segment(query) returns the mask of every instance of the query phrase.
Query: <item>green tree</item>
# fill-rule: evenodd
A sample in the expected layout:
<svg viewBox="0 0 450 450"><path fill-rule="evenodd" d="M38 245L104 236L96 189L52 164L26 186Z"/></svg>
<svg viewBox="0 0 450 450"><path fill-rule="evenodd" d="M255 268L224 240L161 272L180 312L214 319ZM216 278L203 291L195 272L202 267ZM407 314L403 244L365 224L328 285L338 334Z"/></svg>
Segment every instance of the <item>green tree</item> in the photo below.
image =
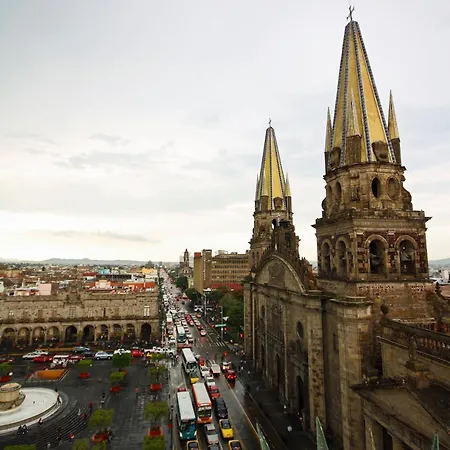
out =
<svg viewBox="0 0 450 450"><path fill-rule="evenodd" d="M94 445L91 450L107 450L108 446L107 447L107 442L100 442L102 443L98 443L94 444Z"/></svg>
<svg viewBox="0 0 450 450"><path fill-rule="evenodd" d="M239 327L244 325L244 307L243 303L242 303L237 302L237 303L232 305L228 310L227 314L228 318L228 324L234 327Z"/></svg>
<svg viewBox="0 0 450 450"><path fill-rule="evenodd" d="M124 368L129 366L132 362L132 358L131 353L125 352L127 353L118 353L113 355L112 361L113 367L119 368L119 371Z"/></svg>
<svg viewBox="0 0 450 450"><path fill-rule="evenodd" d="M143 446L143 450L164 450L165 448L165 437L163 436L149 437L151 436L146 436L144 437Z"/></svg>
<svg viewBox="0 0 450 450"><path fill-rule="evenodd" d="M188 280L186 276L181 276L176 279L176 287L180 289L180 290L184 292L185 291L188 289Z"/></svg>
<svg viewBox="0 0 450 450"><path fill-rule="evenodd" d="M154 424L159 426L159 422L163 417L168 415L168 406L167 402L160 401L158 402L150 402L146 403L145 408L145 418L150 421Z"/></svg>
<svg viewBox="0 0 450 450"><path fill-rule="evenodd" d="M122 372L118 371L116 372L112 372L110 375L110 382L113 386L115 385L119 385L123 380L125 376L125 372Z"/></svg>
<svg viewBox="0 0 450 450"><path fill-rule="evenodd" d="M20 445L12 445L4 447L4 450L36 450L36 445L34 444L22 444Z"/></svg>
<svg viewBox="0 0 450 450"><path fill-rule="evenodd" d="M72 450L89 450L90 446L89 439L76 439L72 447Z"/></svg>
<svg viewBox="0 0 450 450"><path fill-rule="evenodd" d="M149 367L147 373L151 384L154 384L159 383L162 381L162 377L167 370L167 369L168 368L163 365L158 365L153 367Z"/></svg>
<svg viewBox="0 0 450 450"><path fill-rule="evenodd" d="M1 364L0 365L0 376L8 376L12 371L12 365L6 362Z"/></svg>
<svg viewBox="0 0 450 450"><path fill-rule="evenodd" d="M191 300L195 303L196 303L201 299L201 295L197 290L193 288L190 288L185 291L185 295Z"/></svg>
<svg viewBox="0 0 450 450"><path fill-rule="evenodd" d="M96 409L92 414L89 420L88 424L89 428L94 429L92 428L97 428L98 432L105 432L106 428L110 426L114 416L114 409Z"/></svg>
<svg viewBox="0 0 450 450"><path fill-rule="evenodd" d="M80 360L77 365L78 371L79 369L80 374L85 373L89 374L89 368L92 367L92 359L83 359L85 360Z"/></svg>

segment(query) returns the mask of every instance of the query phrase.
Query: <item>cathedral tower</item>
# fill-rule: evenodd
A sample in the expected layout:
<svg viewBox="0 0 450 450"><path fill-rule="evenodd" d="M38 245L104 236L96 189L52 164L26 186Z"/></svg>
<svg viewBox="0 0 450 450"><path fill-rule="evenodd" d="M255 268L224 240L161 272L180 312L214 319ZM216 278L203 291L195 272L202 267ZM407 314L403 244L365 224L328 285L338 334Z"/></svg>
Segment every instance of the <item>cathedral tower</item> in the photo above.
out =
<svg viewBox="0 0 450 450"><path fill-rule="evenodd" d="M273 225L283 220L292 220L292 202L291 193L288 176L285 177L281 163L275 132L269 121L269 126L266 131L261 167L260 172L257 178L255 198L254 223L253 233L250 242L250 247L251 267L255 266L259 261L263 253L271 244Z"/></svg>
<svg viewBox="0 0 450 450"><path fill-rule="evenodd" d="M315 223L317 242L319 279L324 290L337 295L364 296L370 299L379 299L391 307L391 314L401 318L415 320L430 317L424 294L429 290L426 233L426 223L429 219L423 212L413 210L411 195L404 186L405 180L397 121L392 94L389 98L389 111L387 124L385 118L359 25L351 18L345 29L333 121L328 110L325 147L325 167L326 197L322 204L323 214Z"/></svg>

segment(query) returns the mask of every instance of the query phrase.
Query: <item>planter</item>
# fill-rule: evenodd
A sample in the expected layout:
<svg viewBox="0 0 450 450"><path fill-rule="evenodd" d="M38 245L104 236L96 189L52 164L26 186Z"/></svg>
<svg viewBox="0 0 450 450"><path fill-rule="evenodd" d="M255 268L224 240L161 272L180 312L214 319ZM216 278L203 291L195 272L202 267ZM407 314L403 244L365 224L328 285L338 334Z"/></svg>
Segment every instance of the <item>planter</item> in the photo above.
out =
<svg viewBox="0 0 450 450"><path fill-rule="evenodd" d="M108 434L104 433L97 434L97 433L92 436L91 441L94 443L101 443L107 441L108 441Z"/></svg>
<svg viewBox="0 0 450 450"><path fill-rule="evenodd" d="M110 388L110 392L113 393L117 393L121 391L122 390L122 386L118 385L114 386L111 386Z"/></svg>
<svg viewBox="0 0 450 450"><path fill-rule="evenodd" d="M163 434L161 426L156 426L150 428L147 435L150 437L157 437L162 435Z"/></svg>
<svg viewBox="0 0 450 450"><path fill-rule="evenodd" d="M1 376L0 378L0 382L3 383L9 382L11 380L11 376L9 375L4 375L6 376Z"/></svg>
<svg viewBox="0 0 450 450"><path fill-rule="evenodd" d="M90 373L88 372L82 372L79 374L79 378L82 379L86 379L90 377Z"/></svg>
<svg viewBox="0 0 450 450"><path fill-rule="evenodd" d="M154 384L150 384L150 389L152 392L159 391L162 389L162 384L160 383L156 383Z"/></svg>

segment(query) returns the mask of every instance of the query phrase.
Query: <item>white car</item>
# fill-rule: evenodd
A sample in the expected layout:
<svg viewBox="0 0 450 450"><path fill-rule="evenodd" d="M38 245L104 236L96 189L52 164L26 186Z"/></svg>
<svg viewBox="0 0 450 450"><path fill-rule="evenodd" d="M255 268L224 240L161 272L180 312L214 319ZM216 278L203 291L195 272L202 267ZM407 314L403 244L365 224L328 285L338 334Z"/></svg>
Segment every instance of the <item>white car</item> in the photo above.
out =
<svg viewBox="0 0 450 450"><path fill-rule="evenodd" d="M48 355L48 352L40 351L36 351L28 353L24 355L23 355L22 359L29 360L27 359L31 359L31 360L38 356L43 355Z"/></svg>
<svg viewBox="0 0 450 450"><path fill-rule="evenodd" d="M111 360L112 358L112 354L104 351L98 351L95 355L95 359L98 360Z"/></svg>
<svg viewBox="0 0 450 450"><path fill-rule="evenodd" d="M214 424L212 423L206 423L204 429L208 446L214 445L219 443L219 437L216 429Z"/></svg>
<svg viewBox="0 0 450 450"><path fill-rule="evenodd" d="M206 378L211 375L210 372L209 368L205 366L201 366L200 369L201 374L203 378Z"/></svg>

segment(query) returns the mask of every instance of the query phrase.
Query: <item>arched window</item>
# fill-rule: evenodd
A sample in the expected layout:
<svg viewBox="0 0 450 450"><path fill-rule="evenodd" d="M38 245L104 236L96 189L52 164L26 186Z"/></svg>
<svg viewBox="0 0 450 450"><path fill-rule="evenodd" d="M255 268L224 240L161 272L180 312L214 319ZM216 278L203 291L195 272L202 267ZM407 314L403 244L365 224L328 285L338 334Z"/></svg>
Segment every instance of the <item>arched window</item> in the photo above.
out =
<svg viewBox="0 0 450 450"><path fill-rule="evenodd" d="M369 247L370 269L370 274L381 274L385 273L385 256L384 245L382 241L376 239L371 241Z"/></svg>
<svg viewBox="0 0 450 450"><path fill-rule="evenodd" d="M347 250L345 242L341 240L337 244L337 271L338 275L345 275L347 272Z"/></svg>
<svg viewBox="0 0 450 450"><path fill-rule="evenodd" d="M340 205L342 200L342 190L341 186L339 182L337 182L335 186L335 193L336 201L337 205Z"/></svg>
<svg viewBox="0 0 450 450"><path fill-rule="evenodd" d="M380 178L375 177L372 181L371 186L372 193L375 198L379 198L381 194L381 183L379 179Z"/></svg>
<svg viewBox="0 0 450 450"><path fill-rule="evenodd" d="M415 274L416 272L415 262L416 258L416 253L415 248L412 242L408 240L403 240L399 245L398 250L400 258L400 272L403 274Z"/></svg>
<svg viewBox="0 0 450 450"><path fill-rule="evenodd" d="M331 274L331 251L330 246L328 243L324 243L322 249L322 268L325 274Z"/></svg>

